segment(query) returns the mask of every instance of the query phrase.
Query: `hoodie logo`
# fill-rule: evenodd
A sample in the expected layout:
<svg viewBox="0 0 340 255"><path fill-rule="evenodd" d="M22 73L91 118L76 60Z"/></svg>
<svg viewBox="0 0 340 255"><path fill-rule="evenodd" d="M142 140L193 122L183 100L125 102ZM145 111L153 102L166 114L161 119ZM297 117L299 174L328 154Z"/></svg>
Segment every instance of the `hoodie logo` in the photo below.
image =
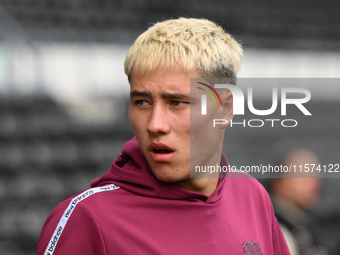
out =
<svg viewBox="0 0 340 255"><path fill-rule="evenodd" d="M244 248L244 254L247 255L262 255L262 253L258 244L257 244L254 240L249 243L245 241L243 244Z"/></svg>

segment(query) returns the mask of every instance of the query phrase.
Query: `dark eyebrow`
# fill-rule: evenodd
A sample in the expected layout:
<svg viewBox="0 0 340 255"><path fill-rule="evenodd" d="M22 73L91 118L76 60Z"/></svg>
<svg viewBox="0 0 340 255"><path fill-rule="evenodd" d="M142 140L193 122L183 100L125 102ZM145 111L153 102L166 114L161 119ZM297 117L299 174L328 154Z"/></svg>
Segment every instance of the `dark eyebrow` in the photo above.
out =
<svg viewBox="0 0 340 255"><path fill-rule="evenodd" d="M181 100L179 99L189 99L191 98L187 95L178 93L164 93L160 96L162 96L162 98L168 98Z"/></svg>
<svg viewBox="0 0 340 255"><path fill-rule="evenodd" d="M161 96L163 98L168 98L180 100L183 99L189 99L191 98L187 95L179 93L162 93ZM143 92L134 90L130 92L130 97L151 97L151 94L147 92Z"/></svg>
<svg viewBox="0 0 340 255"><path fill-rule="evenodd" d="M150 93L138 91L135 90L130 92L130 97L151 97L151 94Z"/></svg>

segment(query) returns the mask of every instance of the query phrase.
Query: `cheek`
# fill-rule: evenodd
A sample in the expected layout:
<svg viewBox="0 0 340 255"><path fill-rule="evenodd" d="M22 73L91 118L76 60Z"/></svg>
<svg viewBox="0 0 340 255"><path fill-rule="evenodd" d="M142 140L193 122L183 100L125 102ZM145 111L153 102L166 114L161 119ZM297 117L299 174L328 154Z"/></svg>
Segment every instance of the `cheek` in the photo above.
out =
<svg viewBox="0 0 340 255"><path fill-rule="evenodd" d="M137 124L141 122L140 121L138 117L138 114L137 114L130 110L129 113L129 118L130 124L132 128L132 129L136 135L136 132L138 132L138 127L141 126Z"/></svg>
<svg viewBox="0 0 340 255"><path fill-rule="evenodd" d="M191 126L190 117L190 111L182 113L183 114L169 113L167 116L167 122L171 127L172 130L180 131L186 133L190 133L190 124Z"/></svg>

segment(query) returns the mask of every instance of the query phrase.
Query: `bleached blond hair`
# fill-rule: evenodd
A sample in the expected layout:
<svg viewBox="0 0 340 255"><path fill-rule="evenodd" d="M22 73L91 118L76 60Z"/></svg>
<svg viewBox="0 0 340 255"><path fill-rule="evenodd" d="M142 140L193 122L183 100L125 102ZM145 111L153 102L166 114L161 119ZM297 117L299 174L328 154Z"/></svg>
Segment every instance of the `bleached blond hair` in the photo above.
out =
<svg viewBox="0 0 340 255"><path fill-rule="evenodd" d="M144 74L153 71L160 66L169 66L180 65L185 71L190 72L194 70L200 72L203 77L210 78L235 78L240 68L241 57L243 54L242 46L229 34L225 32L223 28L206 19L178 18L157 23L151 27L137 38L135 42L128 52L125 62L125 72L130 80L132 73Z"/></svg>

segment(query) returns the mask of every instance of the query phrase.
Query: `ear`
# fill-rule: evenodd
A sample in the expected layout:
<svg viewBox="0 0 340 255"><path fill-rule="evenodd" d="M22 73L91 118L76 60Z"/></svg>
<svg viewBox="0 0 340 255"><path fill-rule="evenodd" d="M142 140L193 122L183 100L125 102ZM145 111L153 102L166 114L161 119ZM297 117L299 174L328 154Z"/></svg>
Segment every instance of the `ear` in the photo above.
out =
<svg viewBox="0 0 340 255"><path fill-rule="evenodd" d="M233 111L233 96L231 91L227 89L221 93L221 98L223 110L222 114L221 119L225 119L229 121L225 124L219 125L221 128L222 129L226 128L230 123L234 116Z"/></svg>

